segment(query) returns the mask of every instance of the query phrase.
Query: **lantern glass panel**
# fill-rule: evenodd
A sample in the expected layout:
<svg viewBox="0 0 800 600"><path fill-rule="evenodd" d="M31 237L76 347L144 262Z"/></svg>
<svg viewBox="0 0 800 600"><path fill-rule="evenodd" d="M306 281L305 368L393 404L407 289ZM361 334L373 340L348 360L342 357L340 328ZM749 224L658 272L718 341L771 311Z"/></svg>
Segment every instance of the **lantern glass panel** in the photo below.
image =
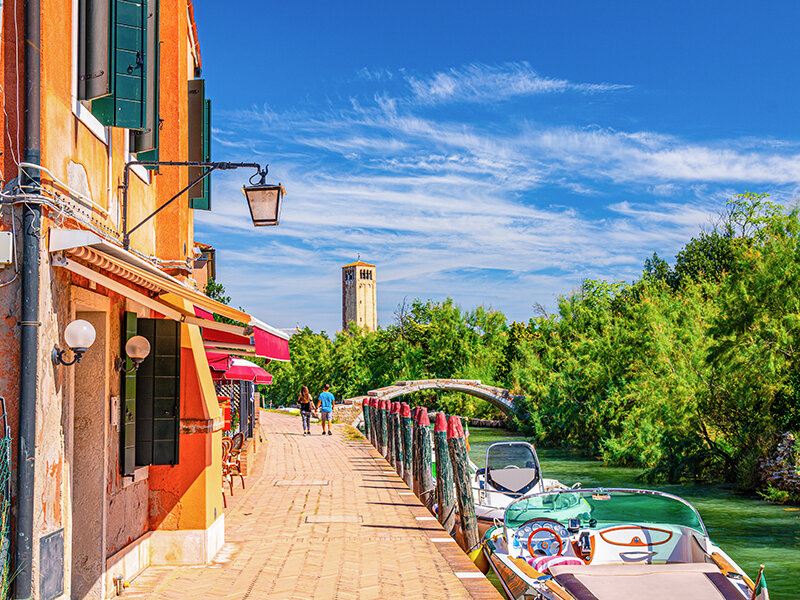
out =
<svg viewBox="0 0 800 600"><path fill-rule="evenodd" d="M248 202L253 222L255 226L277 225L279 220L282 195L282 191L280 186L262 186L247 187L243 189Z"/></svg>

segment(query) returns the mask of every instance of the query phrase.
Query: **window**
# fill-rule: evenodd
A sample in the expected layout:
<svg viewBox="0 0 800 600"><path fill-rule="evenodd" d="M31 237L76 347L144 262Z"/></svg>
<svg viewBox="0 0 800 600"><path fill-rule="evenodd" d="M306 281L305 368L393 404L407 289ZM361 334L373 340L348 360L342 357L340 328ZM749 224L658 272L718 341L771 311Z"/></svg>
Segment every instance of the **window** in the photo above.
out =
<svg viewBox="0 0 800 600"><path fill-rule="evenodd" d="M135 335L142 335L151 343L151 352L137 370L123 374L124 411L122 475L132 475L136 467L151 465L172 465L178 463L180 420L180 323L167 319L137 319L135 312L126 312L124 317L123 356L125 342ZM130 361L126 360L126 366L131 367Z"/></svg>
<svg viewBox="0 0 800 600"><path fill-rule="evenodd" d="M157 161L159 156L158 151L159 134L161 123L159 116L159 74L160 56L158 6L158 0L147 0L147 18L146 22L147 50L145 57L145 103L144 110L145 126L143 130L135 130L131 132L130 148L132 153L136 154L137 160L144 161ZM147 167L155 170L158 167Z"/></svg>
<svg viewBox="0 0 800 600"><path fill-rule="evenodd" d="M189 160L199 162L209 162L211 158L211 101L205 97L204 79L194 79L189 81L188 93L189 103L188 117L189 125ZM190 208L204 210L211 210L211 186L210 177L207 177L189 189ZM201 167L191 167L189 171L189 180L192 181L200 177L205 169Z"/></svg>
<svg viewBox="0 0 800 600"><path fill-rule="evenodd" d="M126 128L142 132L141 140L137 140L134 152L151 151L157 147L158 113L157 93L158 83L158 0L79 0L78 15L77 98L90 106L91 112L103 125Z"/></svg>

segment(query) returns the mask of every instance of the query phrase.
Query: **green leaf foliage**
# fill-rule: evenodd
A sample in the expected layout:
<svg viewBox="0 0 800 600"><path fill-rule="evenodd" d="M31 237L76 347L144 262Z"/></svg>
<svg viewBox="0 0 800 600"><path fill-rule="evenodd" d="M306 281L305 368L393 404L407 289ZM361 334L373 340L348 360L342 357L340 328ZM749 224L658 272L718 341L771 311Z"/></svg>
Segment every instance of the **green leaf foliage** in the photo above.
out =
<svg viewBox="0 0 800 600"><path fill-rule="evenodd" d="M586 279L575 292L559 298L556 313L549 315L540 307L530 321L508 323L503 313L483 307L465 311L449 298L441 302L415 300L399 307L395 324L372 333L352 327L332 337L305 329L290 339L292 362L270 365L276 383L265 391L276 405L294 402L302 384L315 394L329 381L338 397L353 397L400 380L435 378L479 379L523 395L512 418L518 428L542 444L577 447L612 464L641 467L649 480L728 480L747 490L762 486L758 464L771 452L781 432L800 429L800 215L770 202L764 194L747 193L732 198L716 226L690 240L678 253L673 266L656 254L646 260L641 279L628 283ZM498 411L481 400L459 394L427 392L409 400L464 416L498 418Z"/></svg>

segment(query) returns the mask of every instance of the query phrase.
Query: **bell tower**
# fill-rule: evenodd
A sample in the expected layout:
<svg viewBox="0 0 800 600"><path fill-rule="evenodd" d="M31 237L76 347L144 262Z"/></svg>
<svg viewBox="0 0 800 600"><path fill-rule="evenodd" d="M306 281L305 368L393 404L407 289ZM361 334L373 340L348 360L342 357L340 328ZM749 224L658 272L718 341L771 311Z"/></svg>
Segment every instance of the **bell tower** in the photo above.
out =
<svg viewBox="0 0 800 600"><path fill-rule="evenodd" d="M362 261L358 260L342 267L342 325L345 330L350 322L354 322L360 327L365 328L370 331L375 331L377 327L376 278L376 266Z"/></svg>

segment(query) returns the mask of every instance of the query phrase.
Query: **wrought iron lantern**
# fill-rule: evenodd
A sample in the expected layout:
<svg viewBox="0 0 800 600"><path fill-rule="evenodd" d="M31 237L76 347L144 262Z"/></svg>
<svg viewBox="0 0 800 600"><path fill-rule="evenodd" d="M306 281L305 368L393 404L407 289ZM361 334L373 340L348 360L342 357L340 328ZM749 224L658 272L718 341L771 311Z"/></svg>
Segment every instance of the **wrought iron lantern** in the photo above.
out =
<svg viewBox="0 0 800 600"><path fill-rule="evenodd" d="M268 164L264 169L260 170L249 179L250 185L241 188L248 202L251 216L254 226L277 226L279 222L282 200L285 190L281 184L274 185L265 183L268 170ZM252 181L257 177L261 178L256 184Z"/></svg>

